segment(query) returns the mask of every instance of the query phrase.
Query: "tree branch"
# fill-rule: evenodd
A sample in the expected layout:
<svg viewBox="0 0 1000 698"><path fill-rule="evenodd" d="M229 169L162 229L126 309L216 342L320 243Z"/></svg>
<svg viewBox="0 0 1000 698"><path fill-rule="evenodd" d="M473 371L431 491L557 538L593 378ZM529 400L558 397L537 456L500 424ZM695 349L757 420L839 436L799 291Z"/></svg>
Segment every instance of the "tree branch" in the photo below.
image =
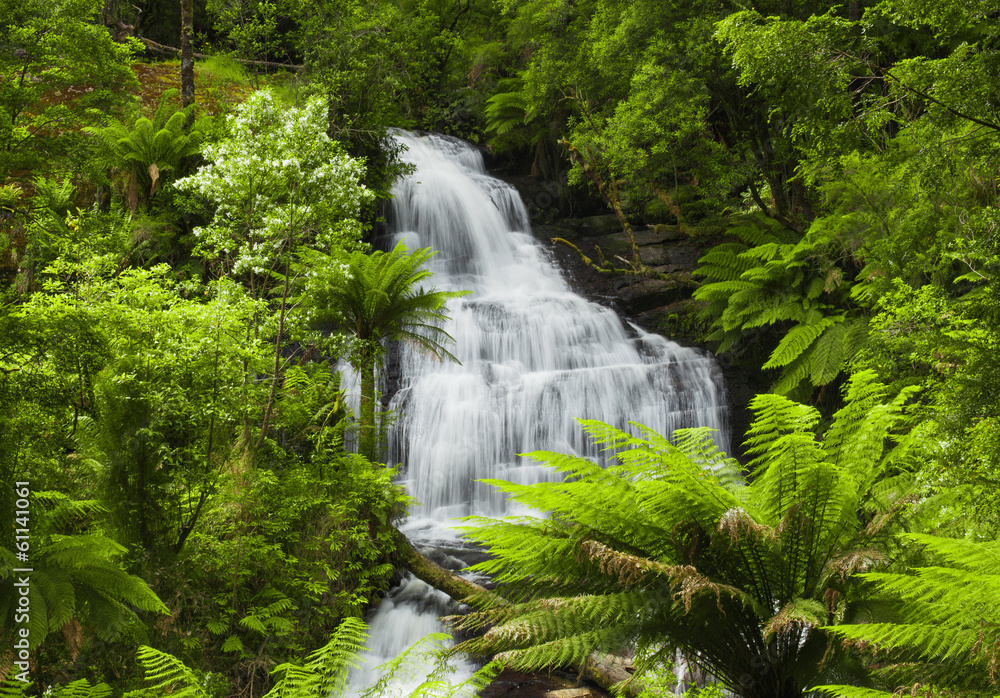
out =
<svg viewBox="0 0 1000 698"><path fill-rule="evenodd" d="M887 70L885 75L899 84L904 89L943 108L954 116L980 125L996 131L1000 131L1000 125L985 121L961 112L954 108L947 105L929 94L908 85Z"/></svg>
<svg viewBox="0 0 1000 698"><path fill-rule="evenodd" d="M573 243L563 238L550 238L552 244L561 244L570 248L575 251L585 265L605 275L616 277L636 277L652 279L669 282L676 288L682 287L695 288L700 287L700 283L692 279L689 272L659 273L644 266L638 271L631 268L625 268L613 267L604 257L600 247L594 245L602 259L602 265L599 265L586 255ZM628 261L616 255L623 263L628 264Z"/></svg>
<svg viewBox="0 0 1000 698"><path fill-rule="evenodd" d="M602 195L611 205L622 226L631 247L633 258L632 266L634 271L641 272L645 267L640 258L638 248L631 225L622 209L618 195L615 180L611 179L611 190L609 191L599 174L586 160L577 148L567 140L563 139L559 142L566 147L572 159L578 162ZM589 119L589 112L585 111Z"/></svg>

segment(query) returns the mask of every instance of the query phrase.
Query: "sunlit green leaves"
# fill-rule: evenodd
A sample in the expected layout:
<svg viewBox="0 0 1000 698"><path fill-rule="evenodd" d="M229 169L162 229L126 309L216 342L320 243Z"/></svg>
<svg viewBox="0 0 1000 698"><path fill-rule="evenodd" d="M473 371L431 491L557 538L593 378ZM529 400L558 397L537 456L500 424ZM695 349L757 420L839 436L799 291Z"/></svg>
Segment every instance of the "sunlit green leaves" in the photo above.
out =
<svg viewBox="0 0 1000 698"><path fill-rule="evenodd" d="M267 90L253 94L227 122L229 137L202 149L207 163L193 175L175 183L178 188L196 192L215 208L211 224L195 229L201 255L211 260L219 260L234 274L250 274L266 285L268 274L301 244L312 244L327 252L353 246L359 241L363 229L357 217L361 207L372 195L360 182L364 169L362 163L343 154L340 148L327 135L327 107L321 99L313 98L302 108L285 108Z"/></svg>
<svg viewBox="0 0 1000 698"><path fill-rule="evenodd" d="M501 592L515 597L517 604L490 604L473 616L454 620L462 627L490 626L486 634L462 645L475 652L497 652L508 665L527 670L582 662L591 652L627 647L653 660L637 665L637 674L658 664L660 647L680 647L739 696L772 696L831 669L834 677L848 665L818 627L839 621L855 598L849 581L852 575L888 561L886 551L894 546L888 530L908 492L898 484L884 488L885 498L872 498L869 491L895 468L914 466L915 460L896 459L893 447L911 391L891 400L871 372L854 376L847 388L848 407L836 415L827 440L816 436L821 417L817 409L773 394L758 395L751 405L757 416L747 438L751 477L745 482L735 463L716 450L706 430L679 431L672 444L645 427L633 425L639 437L597 422L584 422L584 428L616 458L606 469L579 456L544 452L529 454L536 460L571 477L565 481L526 485L490 480L519 503L548 514L550 518L512 517L498 521L475 517L465 534L489 547L493 557L475 566L499 580ZM766 657L768 672L745 680L756 659ZM875 517L887 526L866 526Z"/></svg>

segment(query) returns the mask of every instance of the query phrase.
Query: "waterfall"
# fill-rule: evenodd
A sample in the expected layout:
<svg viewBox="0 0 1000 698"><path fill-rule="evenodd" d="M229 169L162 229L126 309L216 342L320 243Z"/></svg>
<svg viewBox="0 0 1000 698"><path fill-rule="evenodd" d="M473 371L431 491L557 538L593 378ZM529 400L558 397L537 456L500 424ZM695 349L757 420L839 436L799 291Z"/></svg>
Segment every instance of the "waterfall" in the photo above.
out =
<svg viewBox="0 0 1000 698"><path fill-rule="evenodd" d="M531 237L527 211L515 189L486 174L480 153L466 142L451 137L395 132L394 137L407 149L403 156L416 170L396 183L388 225L395 242L402 239L410 249L430 247L438 252L427 265L434 275L430 283L440 290L469 290L472 294L449 302L447 330L456 342L451 350L460 363L441 362L407 347L400 348L400 386L390 405L397 417L389 432L389 462L399 463L409 494L418 501L404 529L416 547L450 569L460 569L477 554L448 527L453 518L470 515L500 516L512 512L503 496L477 479L498 478L526 484L552 479L556 475L517 455L538 449L600 457L588 443L576 419L597 419L627 430L629 421L644 424L668 436L679 427L706 426L718 429L719 446L726 449L725 406L721 375L712 357L623 323L613 311L576 295L544 248ZM372 622L374 653L384 660L393 648L415 642L433 626L427 619L440 614L441 600L430 593L415 593L415 580L408 579L378 608Z"/></svg>

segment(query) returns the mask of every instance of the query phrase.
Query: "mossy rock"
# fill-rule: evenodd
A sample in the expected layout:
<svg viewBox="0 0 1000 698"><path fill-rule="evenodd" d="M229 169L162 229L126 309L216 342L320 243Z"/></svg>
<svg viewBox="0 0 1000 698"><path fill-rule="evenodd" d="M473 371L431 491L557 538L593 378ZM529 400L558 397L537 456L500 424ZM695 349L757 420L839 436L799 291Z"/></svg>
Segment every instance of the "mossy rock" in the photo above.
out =
<svg viewBox="0 0 1000 698"><path fill-rule="evenodd" d="M659 223L676 224L677 220L667 204L658 198L652 198L645 206L643 212L643 220L648 224Z"/></svg>
<svg viewBox="0 0 1000 698"><path fill-rule="evenodd" d="M685 299L654 310L654 320L656 331L669 338L680 339L692 342L701 342L703 338L710 331L710 321L699 319L699 313L706 304L692 299Z"/></svg>

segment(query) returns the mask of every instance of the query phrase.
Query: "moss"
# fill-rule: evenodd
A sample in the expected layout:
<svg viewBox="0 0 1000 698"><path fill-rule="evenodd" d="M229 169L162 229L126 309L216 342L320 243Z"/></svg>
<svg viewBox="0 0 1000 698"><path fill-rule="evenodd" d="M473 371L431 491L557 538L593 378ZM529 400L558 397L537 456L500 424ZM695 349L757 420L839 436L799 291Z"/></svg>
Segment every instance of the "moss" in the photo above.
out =
<svg viewBox="0 0 1000 698"><path fill-rule="evenodd" d="M710 322L700 319L699 313L706 303L696 301L692 299L685 299L660 309L655 320L656 330L667 337L677 339L684 339L695 342L701 342L710 329Z"/></svg>

